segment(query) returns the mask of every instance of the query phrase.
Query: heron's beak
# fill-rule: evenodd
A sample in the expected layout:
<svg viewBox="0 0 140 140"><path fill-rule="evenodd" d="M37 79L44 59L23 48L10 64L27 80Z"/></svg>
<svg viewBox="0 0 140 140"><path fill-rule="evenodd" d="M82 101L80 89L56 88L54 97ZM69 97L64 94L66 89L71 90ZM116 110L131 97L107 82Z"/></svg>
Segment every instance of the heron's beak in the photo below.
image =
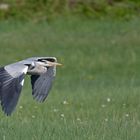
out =
<svg viewBox="0 0 140 140"><path fill-rule="evenodd" d="M62 66L62 64L55 62L53 62L47 61L47 66Z"/></svg>

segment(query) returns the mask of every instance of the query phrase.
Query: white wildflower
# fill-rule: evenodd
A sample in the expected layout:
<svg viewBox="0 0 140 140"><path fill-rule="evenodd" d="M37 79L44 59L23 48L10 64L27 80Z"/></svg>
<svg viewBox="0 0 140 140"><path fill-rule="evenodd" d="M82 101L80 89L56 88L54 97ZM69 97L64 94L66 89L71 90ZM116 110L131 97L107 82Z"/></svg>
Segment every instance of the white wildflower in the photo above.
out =
<svg viewBox="0 0 140 140"><path fill-rule="evenodd" d="M53 112L58 112L60 110L56 109L53 109Z"/></svg>
<svg viewBox="0 0 140 140"><path fill-rule="evenodd" d="M32 114L32 118L35 118L34 114L33 116Z"/></svg>
<svg viewBox="0 0 140 140"><path fill-rule="evenodd" d="M110 102L112 100L109 98L107 98L107 102Z"/></svg>
<svg viewBox="0 0 140 140"><path fill-rule="evenodd" d="M64 114L59 115L63 118L65 117Z"/></svg>
<svg viewBox="0 0 140 140"><path fill-rule="evenodd" d="M126 106L125 102L123 105L124 106Z"/></svg>
<svg viewBox="0 0 140 140"><path fill-rule="evenodd" d="M65 105L69 104L65 99L63 102L64 106Z"/></svg>
<svg viewBox="0 0 140 140"><path fill-rule="evenodd" d="M108 122L108 118L105 118L105 121Z"/></svg>
<svg viewBox="0 0 140 140"><path fill-rule="evenodd" d="M126 117L129 117L129 114L125 114Z"/></svg>
<svg viewBox="0 0 140 140"><path fill-rule="evenodd" d="M22 107L24 106L19 106L20 109L24 108Z"/></svg>
<svg viewBox="0 0 140 140"><path fill-rule="evenodd" d="M102 104L101 107L104 108L107 106L104 104Z"/></svg>
<svg viewBox="0 0 140 140"><path fill-rule="evenodd" d="M79 118L77 118L77 121L81 121L81 119Z"/></svg>

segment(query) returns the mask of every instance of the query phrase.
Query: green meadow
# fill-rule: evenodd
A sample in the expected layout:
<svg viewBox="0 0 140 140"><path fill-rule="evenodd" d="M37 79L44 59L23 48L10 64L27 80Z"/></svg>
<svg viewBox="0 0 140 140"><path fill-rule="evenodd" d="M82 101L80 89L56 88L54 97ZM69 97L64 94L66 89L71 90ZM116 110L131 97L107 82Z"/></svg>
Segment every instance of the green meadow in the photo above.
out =
<svg viewBox="0 0 140 140"><path fill-rule="evenodd" d="M129 20L129 21L105 19L98 20L70 17L72 18L62 18L49 22L42 22L38 23L32 22L25 23L16 21L0 21L0 67L29 57L38 56L55 56L63 66L57 68L57 75L52 89L46 101L42 104L33 100L30 81L30 76L26 76L24 85L21 96L16 109L10 117L5 116L0 109L0 139L3 140L139 140L140 138L140 56L140 19L136 18Z"/></svg>

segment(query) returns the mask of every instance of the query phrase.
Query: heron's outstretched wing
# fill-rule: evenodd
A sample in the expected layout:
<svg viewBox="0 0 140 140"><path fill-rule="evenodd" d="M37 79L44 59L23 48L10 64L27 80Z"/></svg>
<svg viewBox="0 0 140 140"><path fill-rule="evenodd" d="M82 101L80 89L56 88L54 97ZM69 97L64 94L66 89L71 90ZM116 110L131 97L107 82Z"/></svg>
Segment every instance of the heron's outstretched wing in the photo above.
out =
<svg viewBox="0 0 140 140"><path fill-rule="evenodd" d="M35 99L40 102L43 102L46 98L52 86L55 76L56 71L56 67L49 67L46 73L43 74L39 76L35 75L32 75L31 78L32 90L32 94L34 98Z"/></svg>
<svg viewBox="0 0 140 140"><path fill-rule="evenodd" d="M0 68L0 97L2 109L5 113L5 114L10 115L11 115L11 114L15 108L17 104L20 94L24 81L24 77L27 71L28 67L20 64L19 65L17 64L11 65L13 64L9 65L5 67Z"/></svg>

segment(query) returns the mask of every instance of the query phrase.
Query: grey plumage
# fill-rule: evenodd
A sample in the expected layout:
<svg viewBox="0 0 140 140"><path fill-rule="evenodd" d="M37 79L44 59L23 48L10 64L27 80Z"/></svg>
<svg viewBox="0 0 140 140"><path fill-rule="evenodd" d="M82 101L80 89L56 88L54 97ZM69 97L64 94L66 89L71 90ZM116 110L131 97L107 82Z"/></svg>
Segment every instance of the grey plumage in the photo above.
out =
<svg viewBox="0 0 140 140"><path fill-rule="evenodd" d="M52 86L52 83L55 77L55 69L54 67L50 67L47 71L47 72L39 76L37 75L33 75L31 76L32 90L32 94L34 98L35 99L40 102L43 102L46 98Z"/></svg>
<svg viewBox="0 0 140 140"><path fill-rule="evenodd" d="M34 58L29 58L25 60L14 63L1 68L0 69L0 98L2 109L6 115L11 115L17 104L24 82L24 78L26 74L31 75L32 92L33 98L40 102L43 102L46 98L52 86L56 73L56 66L62 64L57 63L57 61L55 57L32 57Z"/></svg>

